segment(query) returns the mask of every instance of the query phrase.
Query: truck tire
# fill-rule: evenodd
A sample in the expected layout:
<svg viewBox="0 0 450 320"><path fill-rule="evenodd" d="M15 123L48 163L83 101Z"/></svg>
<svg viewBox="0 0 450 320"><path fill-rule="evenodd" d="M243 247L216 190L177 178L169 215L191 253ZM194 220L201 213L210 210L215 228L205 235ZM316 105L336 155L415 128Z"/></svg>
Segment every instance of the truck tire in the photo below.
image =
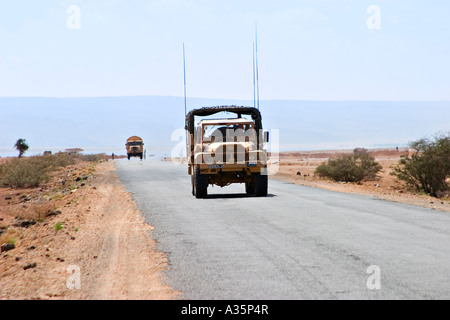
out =
<svg viewBox="0 0 450 320"><path fill-rule="evenodd" d="M130 159L130 154L127 154L127 157L129 161Z"/></svg>
<svg viewBox="0 0 450 320"><path fill-rule="evenodd" d="M251 181L245 183L245 186L246 194L252 195L250 194L255 194L255 188L256 176L252 174Z"/></svg>
<svg viewBox="0 0 450 320"><path fill-rule="evenodd" d="M143 154L142 153L139 155L141 160L143 159Z"/></svg>
<svg viewBox="0 0 450 320"><path fill-rule="evenodd" d="M256 196L260 197L264 197L267 196L268 192L268 176L266 175L259 174L256 176L255 191Z"/></svg>
<svg viewBox="0 0 450 320"><path fill-rule="evenodd" d="M201 174L199 169L197 167L195 170L194 181L195 185L194 187L195 197L198 198L205 198L207 197L207 193L208 181L207 176Z"/></svg>

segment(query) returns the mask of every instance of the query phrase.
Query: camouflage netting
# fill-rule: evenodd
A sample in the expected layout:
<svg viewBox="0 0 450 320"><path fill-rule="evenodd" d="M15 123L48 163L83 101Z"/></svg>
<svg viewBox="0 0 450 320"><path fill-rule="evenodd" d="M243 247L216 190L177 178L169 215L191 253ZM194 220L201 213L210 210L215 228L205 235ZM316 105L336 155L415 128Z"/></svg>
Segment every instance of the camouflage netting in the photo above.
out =
<svg viewBox="0 0 450 320"><path fill-rule="evenodd" d="M260 111L256 108L252 107L236 106L218 106L214 107L206 107L192 110L187 114L186 119L186 128L190 133L194 133L195 123L195 116L204 117L215 114L221 112L228 112L235 113L239 116L246 115L250 115L255 123L255 129L262 129L262 119Z"/></svg>

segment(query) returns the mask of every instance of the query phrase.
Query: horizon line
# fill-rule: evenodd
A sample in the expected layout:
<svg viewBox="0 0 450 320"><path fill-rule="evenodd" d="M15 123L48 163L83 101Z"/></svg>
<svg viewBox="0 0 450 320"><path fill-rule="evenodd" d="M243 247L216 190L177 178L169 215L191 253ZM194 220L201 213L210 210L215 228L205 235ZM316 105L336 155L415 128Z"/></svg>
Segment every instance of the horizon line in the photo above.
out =
<svg viewBox="0 0 450 320"><path fill-rule="evenodd" d="M0 96L0 99L6 98L7 99L93 99L116 98L149 98L154 97L169 98L173 98L184 99L184 96L166 95L126 95L116 96L110 95L112 96L68 96L64 97L54 96ZM289 101L330 102L450 102L450 100L430 100L388 99L310 99L288 98L271 98L269 99L263 99L260 101ZM232 98L222 98L200 97L189 97L188 95L187 99L219 100L226 100L250 101L254 101L250 99Z"/></svg>

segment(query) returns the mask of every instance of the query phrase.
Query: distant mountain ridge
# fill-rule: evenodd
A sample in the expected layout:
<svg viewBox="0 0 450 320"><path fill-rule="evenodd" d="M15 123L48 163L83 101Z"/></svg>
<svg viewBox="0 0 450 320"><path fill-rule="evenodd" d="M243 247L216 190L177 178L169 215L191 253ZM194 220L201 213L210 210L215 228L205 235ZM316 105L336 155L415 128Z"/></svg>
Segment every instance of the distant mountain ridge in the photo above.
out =
<svg viewBox="0 0 450 320"><path fill-rule="evenodd" d="M87 152L125 153L124 145L127 138L133 135L141 136L146 143L147 154L170 155L172 149L181 142L179 137L172 141L172 134L182 132L184 125L184 98L164 96L137 96L133 97L63 98L42 98L38 97L22 98L0 97L0 156L16 154L12 146L18 138L25 138L31 147L28 154L38 153L45 149L56 151L72 147L81 147ZM280 151L331 149L362 147L370 148L404 146L410 141L439 132L446 132L450 130L450 102L356 101L327 101L261 100L260 105L265 129L270 130L277 129L279 133ZM202 106L235 105L253 106L253 100L242 100L187 98L188 110Z"/></svg>

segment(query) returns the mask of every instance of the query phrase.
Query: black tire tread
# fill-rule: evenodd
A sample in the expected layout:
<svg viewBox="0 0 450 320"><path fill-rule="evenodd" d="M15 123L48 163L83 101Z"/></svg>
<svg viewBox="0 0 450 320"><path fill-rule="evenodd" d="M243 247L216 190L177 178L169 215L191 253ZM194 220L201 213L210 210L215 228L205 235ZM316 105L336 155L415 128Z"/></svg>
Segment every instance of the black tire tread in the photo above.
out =
<svg viewBox="0 0 450 320"><path fill-rule="evenodd" d="M195 170L195 176L194 180L195 184L195 197L198 198L206 198L207 196L207 191L208 183L207 176L201 174L199 169L197 167Z"/></svg>

